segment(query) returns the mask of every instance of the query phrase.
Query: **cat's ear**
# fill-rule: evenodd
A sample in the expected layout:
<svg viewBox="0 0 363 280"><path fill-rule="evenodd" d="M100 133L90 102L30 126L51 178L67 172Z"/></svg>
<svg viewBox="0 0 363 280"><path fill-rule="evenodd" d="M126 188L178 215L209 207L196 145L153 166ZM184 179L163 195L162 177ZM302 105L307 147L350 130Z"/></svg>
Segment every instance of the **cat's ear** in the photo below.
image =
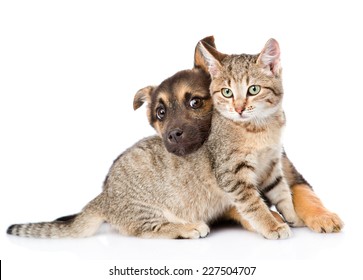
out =
<svg viewBox="0 0 363 280"><path fill-rule="evenodd" d="M209 36L199 41L195 49L194 62L194 67L203 69L205 71L210 73L212 77L216 76L219 72L221 67L221 62L226 55L221 53L216 50L213 36Z"/></svg>
<svg viewBox="0 0 363 280"><path fill-rule="evenodd" d="M272 38L268 40L260 54L257 60L257 63L266 70L266 73L271 75L272 74L276 76L280 74L281 69L280 60L280 48L278 42L274 39Z"/></svg>
<svg viewBox="0 0 363 280"><path fill-rule="evenodd" d="M141 107L145 102L150 103L151 99L151 95L154 90L157 87L153 86L148 86L141 89L135 94L133 102L133 106L134 110L135 110Z"/></svg>

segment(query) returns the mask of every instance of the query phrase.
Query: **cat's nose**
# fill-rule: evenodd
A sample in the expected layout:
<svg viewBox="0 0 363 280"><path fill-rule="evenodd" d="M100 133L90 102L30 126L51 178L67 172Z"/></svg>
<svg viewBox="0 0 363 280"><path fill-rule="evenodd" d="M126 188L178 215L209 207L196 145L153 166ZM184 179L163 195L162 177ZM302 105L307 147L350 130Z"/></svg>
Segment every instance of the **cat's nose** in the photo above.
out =
<svg viewBox="0 0 363 280"><path fill-rule="evenodd" d="M237 106L236 105L235 110L238 114L240 114L244 111L244 107L242 106Z"/></svg>
<svg viewBox="0 0 363 280"><path fill-rule="evenodd" d="M169 142L174 143L178 143L182 138L183 132L184 131L178 128L177 128L175 129L174 129L168 133L168 138Z"/></svg>

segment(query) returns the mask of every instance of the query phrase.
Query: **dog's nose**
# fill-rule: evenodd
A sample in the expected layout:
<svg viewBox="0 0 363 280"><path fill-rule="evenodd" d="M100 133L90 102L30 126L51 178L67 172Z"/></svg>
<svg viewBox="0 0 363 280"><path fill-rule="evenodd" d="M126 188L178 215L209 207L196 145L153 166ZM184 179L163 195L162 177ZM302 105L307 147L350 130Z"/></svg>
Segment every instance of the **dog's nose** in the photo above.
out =
<svg viewBox="0 0 363 280"><path fill-rule="evenodd" d="M181 139L183 134L183 130L182 130L178 128L175 129L169 132L168 137L169 142L174 143L178 143Z"/></svg>

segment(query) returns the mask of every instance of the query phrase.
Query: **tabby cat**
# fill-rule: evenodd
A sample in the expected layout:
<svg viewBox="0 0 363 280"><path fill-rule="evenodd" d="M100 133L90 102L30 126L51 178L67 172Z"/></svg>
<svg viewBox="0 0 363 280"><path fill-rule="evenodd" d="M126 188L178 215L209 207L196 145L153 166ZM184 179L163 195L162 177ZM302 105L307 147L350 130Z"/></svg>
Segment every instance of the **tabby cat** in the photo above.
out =
<svg viewBox="0 0 363 280"><path fill-rule="evenodd" d="M292 226L302 226L303 222L298 217L293 206L291 192L282 172L282 152L281 135L285 122L285 117L282 107L283 90L281 78L280 55L279 45L276 40L270 39L259 55L224 55L205 42L200 42L198 46L201 57L201 67L210 72L212 79L210 87L215 110L212 121L212 129L208 145L210 151L213 156L213 165L218 184L234 201L241 215L248 220L255 229L266 236L276 227L281 227L282 230L272 231L272 234L289 235L289 231L285 225L277 225L262 199L261 194L269 200Z"/></svg>
<svg viewBox="0 0 363 280"><path fill-rule="evenodd" d="M280 136L284 121L281 105L282 91L278 60L278 55L273 56L278 46L274 40L270 40L259 56L223 56L209 46L199 43L198 48L201 54L200 64L196 63L196 68L182 71L164 81L157 87L147 87L137 93L138 108L144 102L148 102L147 114L154 127L158 128L168 116L169 106L188 106L198 99L198 110L203 110L204 102L210 94L208 90L210 79L209 75L205 70L210 71L213 79L211 86L215 108L212 119L211 134L207 141L194 153L181 157L168 152L159 136L145 138L126 151L115 160L105 180L103 191L78 214L51 222L12 225L8 229L8 234L21 236L51 238L68 237L83 237L93 235L104 221L108 222L121 233L140 237L189 238L205 237L209 232L209 223L228 212L238 209L233 215L244 215L251 227L268 239L288 238L291 234L289 226L276 220L260 196L260 191L281 211L287 221L293 225L300 225L300 221L293 210L290 191L286 191L286 183L281 174L281 152ZM171 90L178 92L175 96L188 96L188 100L168 102ZM267 60L271 55L276 59Z"/></svg>

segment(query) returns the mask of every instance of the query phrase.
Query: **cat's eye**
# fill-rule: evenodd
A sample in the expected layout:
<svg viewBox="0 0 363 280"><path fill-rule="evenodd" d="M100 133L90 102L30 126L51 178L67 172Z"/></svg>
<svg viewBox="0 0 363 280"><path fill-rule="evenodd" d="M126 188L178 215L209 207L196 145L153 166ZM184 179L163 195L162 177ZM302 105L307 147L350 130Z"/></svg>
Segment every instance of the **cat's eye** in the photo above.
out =
<svg viewBox="0 0 363 280"><path fill-rule="evenodd" d="M251 95L256 95L260 92L261 88L261 87L257 85L253 85L249 87L248 90L248 94Z"/></svg>
<svg viewBox="0 0 363 280"><path fill-rule="evenodd" d="M203 104L203 103L202 99L198 98L199 97L195 97L191 99L189 103L190 107L194 109L196 109L200 108Z"/></svg>
<svg viewBox="0 0 363 280"><path fill-rule="evenodd" d="M227 98L231 98L233 95L233 93L231 89L227 88L222 88L221 92L223 96Z"/></svg>
<svg viewBox="0 0 363 280"><path fill-rule="evenodd" d="M166 111L163 105L159 106L156 110L156 114L157 120L158 118L161 122L164 118L166 113Z"/></svg>

